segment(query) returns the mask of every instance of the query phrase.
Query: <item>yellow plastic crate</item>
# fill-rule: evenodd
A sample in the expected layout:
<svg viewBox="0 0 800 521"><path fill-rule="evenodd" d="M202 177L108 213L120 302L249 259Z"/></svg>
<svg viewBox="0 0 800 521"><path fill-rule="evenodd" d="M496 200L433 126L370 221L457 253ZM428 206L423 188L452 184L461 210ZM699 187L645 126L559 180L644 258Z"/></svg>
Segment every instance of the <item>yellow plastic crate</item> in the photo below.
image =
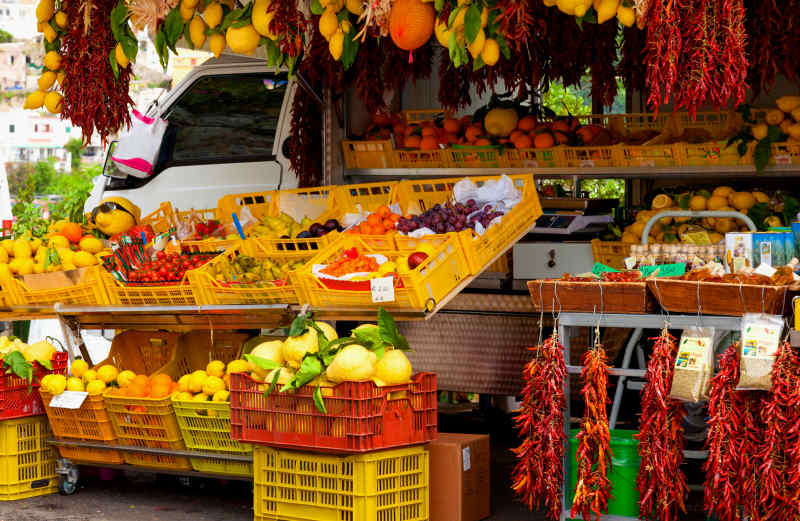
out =
<svg viewBox="0 0 800 521"><path fill-rule="evenodd" d="M50 494L57 492L56 464L57 460L56 452L46 441L51 435L50 427L45 415L0 422L0 501L8 501Z"/></svg>
<svg viewBox="0 0 800 521"><path fill-rule="evenodd" d="M119 445L147 448L185 450L183 439L178 428L177 422L170 398L139 398L112 396L108 390L104 395L104 401ZM153 468L176 470L191 470L191 466L187 458L169 455L146 454L126 451L123 455L124 462L131 465Z"/></svg>
<svg viewBox="0 0 800 521"><path fill-rule="evenodd" d="M221 332L197 331L181 335L178 340L178 344L171 359L153 374L159 374L163 373L168 375L175 381L185 374L189 374L196 370L205 369L208 363L214 360L220 360L226 364L240 357L243 344L249 338L248 334Z"/></svg>
<svg viewBox="0 0 800 521"><path fill-rule="evenodd" d="M403 119L408 123L419 123L436 120L438 118L452 118L452 111L439 108L440 109L428 109L406 110L402 111Z"/></svg>
<svg viewBox="0 0 800 521"><path fill-rule="evenodd" d="M631 244L618 241L602 241L598 239L592 239L591 244L594 261L598 262L618 270L625 270L624 259L630 256Z"/></svg>
<svg viewBox="0 0 800 521"><path fill-rule="evenodd" d="M499 168L508 166L505 156L500 147L468 146L460 145L447 148L446 152L449 156L449 162L453 167L462 168Z"/></svg>
<svg viewBox="0 0 800 521"><path fill-rule="evenodd" d="M617 132L622 134L644 130L655 130L660 131L665 129L671 121L680 128L702 128L713 134L727 130L729 126L741 120L741 116L733 111L721 112L712 111L706 112L697 112L694 120L688 112L680 112L660 111L657 116L651 113L599 114L579 115L575 117L583 124L594 124L613 129Z"/></svg>
<svg viewBox="0 0 800 521"><path fill-rule="evenodd" d="M355 247L363 254L376 253L384 255L390 260L394 260L409 253L408 251L378 249L357 235L345 233L342 238L317 254L300 270L296 273L303 286L304 296L311 305L328 307L376 308L380 306L390 309L394 308L431 309L457 287L459 283L469 275L469 267L462 248L456 236L452 235L446 236L441 245L416 269L400 276L404 287L395 287L395 302L372 303L372 292L368 289L362 290L335 289L341 285L333 281L326 281L313 276L312 269L313 264L327 264L341 257L345 250Z"/></svg>
<svg viewBox="0 0 800 521"><path fill-rule="evenodd" d="M800 143L776 143L772 145L772 152L769 164L772 165L784 166L800 164ZM744 159L747 163L752 164L753 144L748 149L748 153Z"/></svg>
<svg viewBox="0 0 800 521"><path fill-rule="evenodd" d="M265 216L277 216L285 212L299 222L303 217L307 217L317 222L337 217L337 202L334 196L338 188L334 186L322 186L322 187L282 190L227 195L218 200L217 215L224 220L234 213L240 215L242 207L247 206L254 217L260 219Z"/></svg>
<svg viewBox="0 0 800 521"><path fill-rule="evenodd" d="M354 184L343 185L339 187L339 193L336 198L340 201L344 213L356 213L360 211L374 212L381 206L388 205L392 202L393 191L398 183L395 181L386 181L382 182Z"/></svg>
<svg viewBox="0 0 800 521"><path fill-rule="evenodd" d="M428 150L413 150L402 149L394 151L396 168L445 168L453 166L450 160L450 155L446 149Z"/></svg>
<svg viewBox="0 0 800 521"><path fill-rule="evenodd" d="M509 149L504 152L506 162L508 167L519 168L556 168L564 166L564 160L561 151L561 147L552 147L554 148Z"/></svg>
<svg viewBox="0 0 800 521"><path fill-rule="evenodd" d="M679 166L681 163L681 147L674 145L647 145L639 146L621 145L619 148L620 167L646 167Z"/></svg>
<svg viewBox="0 0 800 521"><path fill-rule="evenodd" d="M681 166L731 166L752 164L752 159L745 156L740 158L736 146L727 146L727 141L720 141L716 142L698 144L678 143L675 145L681 155Z"/></svg>
<svg viewBox="0 0 800 521"><path fill-rule="evenodd" d="M199 301L197 290L191 283L190 272L186 276L183 282L174 284L166 284L124 283L115 279L113 275L103 269L102 282L108 296L109 304L113 306L142 306L163 305L167 306L188 305L196 305Z"/></svg>
<svg viewBox="0 0 800 521"><path fill-rule="evenodd" d="M144 225L150 225L156 234L164 233L177 224L175 212L170 202L162 202L157 210L141 218L139 224Z"/></svg>
<svg viewBox="0 0 800 521"><path fill-rule="evenodd" d="M312 245L308 244L309 250L293 251L269 251L268 246L277 247L272 240L250 239L240 241L237 246L225 252L204 266L187 274L192 286L198 293L198 302L207 305L260 304L285 303L298 303L298 297L293 280L288 276L285 285L273 286L265 282L249 283L239 283L219 282L211 275L211 269L226 261L232 261L241 254L261 259L270 259L274 261L289 262L306 261L319 251L311 248ZM298 244L306 244L305 239L300 239Z"/></svg>
<svg viewBox="0 0 800 521"><path fill-rule="evenodd" d="M521 201L498 223L486 230L482 236L469 229L458 233L469 266L470 274L477 274L484 270L493 259L510 248L517 237L526 230L530 229L542 212L533 177L529 173L509 176L517 189L522 193ZM453 198L452 191L454 184L464 178L446 178L440 179L402 181L395 190L395 200L400 206L404 214L418 214L438 204L443 204ZM410 249L410 238L398 234L395 238L400 249ZM497 180L498 176L472 176L468 178L479 185L491 180Z"/></svg>
<svg viewBox="0 0 800 521"><path fill-rule="evenodd" d="M285 521L377 521L427 521L429 517L429 457L425 448L420 446L348 456L338 456L295 452L257 446L254 450L254 511L256 520Z"/></svg>
<svg viewBox="0 0 800 521"><path fill-rule="evenodd" d="M247 455L253 452L252 445L241 443L231 439L230 428L230 402L212 402L200 403L173 399L172 404L183 440L188 450L211 452L230 455ZM253 477L253 463L227 461L223 459L189 458L192 466L195 471Z"/></svg>
<svg viewBox="0 0 800 521"><path fill-rule="evenodd" d="M560 147L560 152L563 158L563 166L569 168L585 168L614 167L622 164L621 149L619 146L597 146L595 147Z"/></svg>
<svg viewBox="0 0 800 521"><path fill-rule="evenodd" d="M346 168L357 169L392 168L394 165L394 157L392 153L392 140L349 141L351 140L343 140L341 144Z"/></svg>
<svg viewBox="0 0 800 521"><path fill-rule="evenodd" d="M51 274L29 275L35 280L42 280L41 285L37 282L35 287L30 283L26 284L22 279L5 275L0 275L0 283L4 289L8 304L21 306L44 307L50 307L57 303L72 305L107 305L109 301L100 275L106 271L101 266L91 266L64 273L64 285L57 287L50 286ZM76 282L68 284L67 278Z"/></svg>
<svg viewBox="0 0 800 521"><path fill-rule="evenodd" d="M234 246L240 239L238 237L234 239L214 238L198 240L184 240L180 241L182 251L191 252L223 252L230 247ZM232 217L220 215L217 208L209 209L193 209L176 212L177 221L179 222L190 216L193 213L205 221L216 220L229 227L230 231L233 232Z"/></svg>

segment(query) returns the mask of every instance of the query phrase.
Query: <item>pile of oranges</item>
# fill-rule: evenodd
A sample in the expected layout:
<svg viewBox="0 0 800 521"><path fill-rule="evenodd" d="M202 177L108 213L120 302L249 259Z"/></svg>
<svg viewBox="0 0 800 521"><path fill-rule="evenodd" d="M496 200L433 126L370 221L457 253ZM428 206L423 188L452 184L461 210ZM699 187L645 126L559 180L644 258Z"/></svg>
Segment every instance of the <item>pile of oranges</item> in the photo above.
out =
<svg viewBox="0 0 800 521"><path fill-rule="evenodd" d="M378 208L374 213L369 214L367 218L363 222L348 229L347 233L367 235L382 235L394 231L401 216L392 212L387 206L383 205Z"/></svg>
<svg viewBox="0 0 800 521"><path fill-rule="evenodd" d="M128 381L118 381L119 388L111 388L107 391L110 396L115 396L135 398L150 398L159 399L168 397L173 393L179 390L178 385L169 375L161 373L150 377L142 374L136 375Z"/></svg>

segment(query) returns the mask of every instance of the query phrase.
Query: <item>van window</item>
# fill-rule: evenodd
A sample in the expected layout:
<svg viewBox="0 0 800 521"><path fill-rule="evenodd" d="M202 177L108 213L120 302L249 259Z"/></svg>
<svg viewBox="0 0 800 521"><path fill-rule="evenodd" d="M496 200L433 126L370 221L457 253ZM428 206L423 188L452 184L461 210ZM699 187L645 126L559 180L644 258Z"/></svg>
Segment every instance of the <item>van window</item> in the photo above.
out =
<svg viewBox="0 0 800 521"><path fill-rule="evenodd" d="M164 141L173 141L171 153L166 160L167 165L224 161L229 162L259 160L272 155L282 103L288 84L286 75L265 73L261 74L210 76L201 78L191 85L165 115L174 134Z"/></svg>

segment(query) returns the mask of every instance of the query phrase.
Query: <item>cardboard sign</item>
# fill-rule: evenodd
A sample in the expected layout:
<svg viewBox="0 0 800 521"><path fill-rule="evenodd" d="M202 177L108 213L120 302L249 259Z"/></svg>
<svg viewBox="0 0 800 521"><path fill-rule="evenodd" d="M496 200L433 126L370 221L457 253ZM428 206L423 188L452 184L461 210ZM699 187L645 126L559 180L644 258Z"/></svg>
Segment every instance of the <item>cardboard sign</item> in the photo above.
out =
<svg viewBox="0 0 800 521"><path fill-rule="evenodd" d="M394 283L394 279L392 275L387 277L376 278L370 280L371 294L373 303L388 302L395 302Z"/></svg>

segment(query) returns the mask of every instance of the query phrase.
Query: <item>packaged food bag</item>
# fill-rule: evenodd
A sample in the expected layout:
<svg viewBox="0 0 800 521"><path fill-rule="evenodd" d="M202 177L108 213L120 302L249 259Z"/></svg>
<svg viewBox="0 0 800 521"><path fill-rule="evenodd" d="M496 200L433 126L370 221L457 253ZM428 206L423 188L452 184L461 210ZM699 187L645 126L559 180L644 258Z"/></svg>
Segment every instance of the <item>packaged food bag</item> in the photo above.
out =
<svg viewBox="0 0 800 521"><path fill-rule="evenodd" d="M675 364L672 384L669 397L690 402L699 402L707 395L707 391L713 372L714 349L715 343L715 329L695 327L686 329L682 333L678 347L678 352Z"/></svg>
<svg viewBox="0 0 800 521"><path fill-rule="evenodd" d="M128 175L139 178L145 178L152 174L159 151L164 133L168 125L167 121L160 118L151 118L143 115L135 108L132 112L131 123L127 131L122 134L113 152L112 159L117 165L120 170Z"/></svg>
<svg viewBox="0 0 800 521"><path fill-rule="evenodd" d="M770 390L772 383L772 368L779 348L784 322L781 316L756 313L748 313L743 316L740 345L740 374L737 389L742 390Z"/></svg>

